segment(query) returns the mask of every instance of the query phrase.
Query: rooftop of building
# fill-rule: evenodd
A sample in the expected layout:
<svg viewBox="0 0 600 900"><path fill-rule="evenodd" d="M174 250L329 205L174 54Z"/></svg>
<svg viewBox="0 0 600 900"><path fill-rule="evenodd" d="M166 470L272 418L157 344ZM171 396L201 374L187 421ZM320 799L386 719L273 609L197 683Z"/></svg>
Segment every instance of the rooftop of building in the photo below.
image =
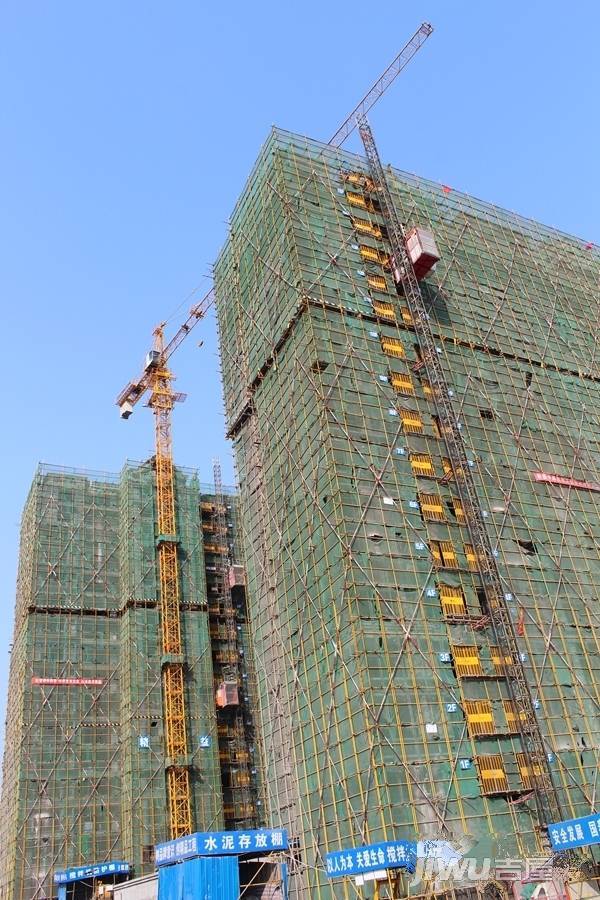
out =
<svg viewBox="0 0 600 900"><path fill-rule="evenodd" d="M402 170L390 165L391 170L398 179L409 186L433 197L450 211L469 213L494 222L500 222L537 240L557 240L572 244L574 250L593 256L600 261L600 247L587 241L494 204L485 201L451 187ZM303 152L310 158L321 159L331 166L367 171L367 162L364 156L328 144L303 135L273 126L259 153L231 216L231 222L234 223L242 201L268 156L276 147L285 148L292 147L297 152Z"/></svg>
<svg viewBox="0 0 600 900"><path fill-rule="evenodd" d="M71 478L82 478L92 482L107 484L119 484L122 478L123 472L133 469L151 468L151 460L140 461L126 459L120 473L64 466L42 462L38 464L34 478L50 475L62 476L66 479ZM215 493L215 484L201 481L199 471L193 468L176 465L176 471L190 482L195 481L198 486L199 493L211 495ZM232 485L222 485L222 492L234 496L238 490Z"/></svg>

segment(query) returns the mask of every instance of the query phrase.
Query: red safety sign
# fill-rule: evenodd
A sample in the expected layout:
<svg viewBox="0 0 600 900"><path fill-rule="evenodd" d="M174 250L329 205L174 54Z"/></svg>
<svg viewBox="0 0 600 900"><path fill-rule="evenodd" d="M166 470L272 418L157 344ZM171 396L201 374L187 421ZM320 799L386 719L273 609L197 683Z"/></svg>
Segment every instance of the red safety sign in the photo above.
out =
<svg viewBox="0 0 600 900"><path fill-rule="evenodd" d="M62 678L40 677L32 677L31 682L34 685L65 686L100 686L104 684L103 679L83 678Z"/></svg>
<svg viewBox="0 0 600 900"><path fill-rule="evenodd" d="M535 481L542 482L592 491L600 492L600 483L589 482L568 477L542 472L534 472L533 477Z"/></svg>

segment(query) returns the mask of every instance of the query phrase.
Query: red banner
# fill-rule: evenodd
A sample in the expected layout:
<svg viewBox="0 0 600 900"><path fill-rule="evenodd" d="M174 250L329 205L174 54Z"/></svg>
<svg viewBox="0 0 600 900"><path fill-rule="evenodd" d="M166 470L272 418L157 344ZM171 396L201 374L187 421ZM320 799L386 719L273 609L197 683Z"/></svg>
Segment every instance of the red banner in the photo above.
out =
<svg viewBox="0 0 600 900"><path fill-rule="evenodd" d="M585 490L600 492L600 483L589 482L568 477L542 472L534 472L533 477L536 482L541 482L553 484Z"/></svg>
<svg viewBox="0 0 600 900"><path fill-rule="evenodd" d="M81 678L54 678L32 677L31 684L36 685L63 686L100 686L104 684L103 679Z"/></svg>

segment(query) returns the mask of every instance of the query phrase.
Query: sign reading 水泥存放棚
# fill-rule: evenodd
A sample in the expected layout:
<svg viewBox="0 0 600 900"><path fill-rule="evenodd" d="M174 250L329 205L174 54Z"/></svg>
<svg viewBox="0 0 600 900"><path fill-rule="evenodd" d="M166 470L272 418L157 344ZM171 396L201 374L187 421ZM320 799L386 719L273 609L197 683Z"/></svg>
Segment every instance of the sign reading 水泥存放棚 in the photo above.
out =
<svg viewBox="0 0 600 900"><path fill-rule="evenodd" d="M600 813L595 813L587 816L548 825L548 832L553 849L558 851L571 849L577 847L600 843Z"/></svg>
<svg viewBox="0 0 600 900"><path fill-rule="evenodd" d="M405 868L413 872L416 866L417 854L417 842L399 840L383 842L370 845L330 852L325 855L326 869L327 876L331 878L359 875L369 872L389 868Z"/></svg>
<svg viewBox="0 0 600 900"><path fill-rule="evenodd" d="M283 829L262 829L256 830L196 833L155 846L155 865L164 865L195 856L254 853L263 854L288 848L287 832Z"/></svg>

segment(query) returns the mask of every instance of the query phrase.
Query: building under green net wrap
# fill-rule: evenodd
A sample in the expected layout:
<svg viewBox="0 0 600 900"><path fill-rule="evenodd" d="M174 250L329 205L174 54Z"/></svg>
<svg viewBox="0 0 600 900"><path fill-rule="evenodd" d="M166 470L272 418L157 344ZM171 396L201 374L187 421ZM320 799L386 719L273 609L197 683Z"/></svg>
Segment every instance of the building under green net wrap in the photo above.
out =
<svg viewBox="0 0 600 900"><path fill-rule="evenodd" d="M23 514L14 640L11 660L0 833L0 897L10 900L50 897L57 893L52 881L54 871L112 860L126 860L137 876L154 870L154 844L168 839L156 547L155 475L152 463L126 465L118 476L42 465L37 472ZM176 469L176 486L181 596L194 826L198 830L256 826L259 821L258 781L251 707L254 678L247 638L243 566L238 545L237 498L226 488L219 500L192 470ZM240 689L235 715L215 703L225 652L243 658L244 690ZM238 570L235 600L236 641L219 633L225 589L222 576L230 564ZM218 547L210 535L219 531ZM243 727L231 727L241 717Z"/></svg>
<svg viewBox="0 0 600 900"><path fill-rule="evenodd" d="M517 875L492 868L493 891L521 890L524 897L547 878L539 865L551 855L537 799L551 797L563 818L588 815L597 809L599 746L599 416L598 250L574 238L432 182L386 168L394 208L407 231L417 227L431 232L440 261L421 275L420 290L477 498L478 515L493 550L517 655L498 646L475 549L409 304L393 279L390 237L380 189L362 157L275 129L266 143L231 218L229 238L214 268L228 424L238 464L253 639L255 644L269 821L289 828L295 848L289 889L300 897L406 896L474 890L464 883L409 885L401 870L391 868L381 881L357 886L352 878L327 878L325 853L382 841L444 839L478 860L517 860ZM533 765L511 679L516 667L523 675L544 753ZM588 846L566 861L586 880L596 871L599 849Z"/></svg>

